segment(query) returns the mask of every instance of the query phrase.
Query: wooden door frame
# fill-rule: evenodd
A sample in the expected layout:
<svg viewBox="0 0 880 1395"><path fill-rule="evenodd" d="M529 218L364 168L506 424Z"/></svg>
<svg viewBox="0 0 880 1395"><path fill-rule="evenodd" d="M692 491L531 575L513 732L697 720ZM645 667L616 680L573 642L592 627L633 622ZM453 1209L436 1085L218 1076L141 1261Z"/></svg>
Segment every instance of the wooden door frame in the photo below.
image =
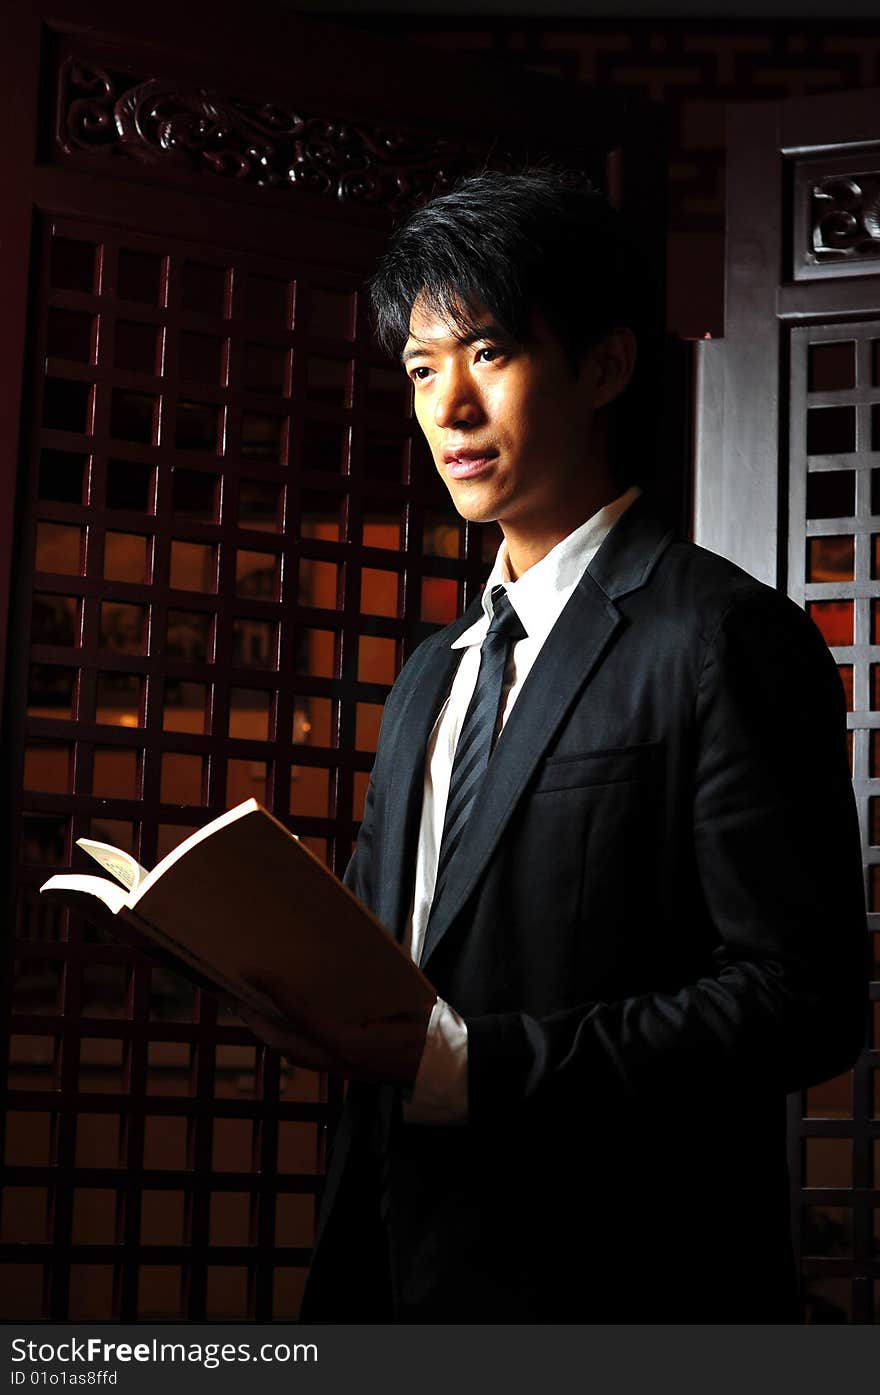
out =
<svg viewBox="0 0 880 1395"><path fill-rule="evenodd" d="M778 468L786 456L787 426L780 414L780 361L783 365L787 329L831 312L837 320L880 316L880 276L854 275L843 283L834 276L822 285L791 280L792 238L786 195L796 159L821 154L835 146L878 147L880 88L810 98L734 105L728 109L726 206L725 317L723 338L696 343L694 474L694 540L731 559L768 584L785 588L787 573L787 479Z"/></svg>
<svg viewBox="0 0 880 1395"><path fill-rule="evenodd" d="M836 661L849 675L851 709L848 717L869 901L867 932L880 932L880 908L871 911L870 886L880 858L872 839L870 810L877 783L870 739L880 727L880 713L870 680L877 636L871 610L880 594L870 552L874 534L870 418L880 398L875 368L871 376L871 338L880 339L880 257L824 251L825 265L812 242L815 181L825 175L880 170L880 88L735 107L729 110L725 334L722 338L697 344L695 451L695 539L807 607L822 600L849 610L850 631L827 637ZM871 1218L878 1179L871 1160L876 1141L871 1091L880 1056L875 1039L852 1069L849 1114L837 1104L811 1107L800 1091L788 1096L792 1228L797 1259L806 1280L830 1276L852 1282L852 1312L855 1323L877 1321ZM807 1207L824 1205L850 1210L851 1257L801 1253ZM820 1186L804 1174L805 1149L807 1138L851 1139L852 1161L846 1185ZM851 385L826 392L810 387L808 357L811 345L851 341ZM840 534L853 537L850 575L814 577L806 562L805 539ZM808 513L807 481L835 469L853 474L851 506L832 505L836 517ZM808 410L837 403L853 416L849 443L809 447ZM872 1000L880 1000L880 982L870 988Z"/></svg>

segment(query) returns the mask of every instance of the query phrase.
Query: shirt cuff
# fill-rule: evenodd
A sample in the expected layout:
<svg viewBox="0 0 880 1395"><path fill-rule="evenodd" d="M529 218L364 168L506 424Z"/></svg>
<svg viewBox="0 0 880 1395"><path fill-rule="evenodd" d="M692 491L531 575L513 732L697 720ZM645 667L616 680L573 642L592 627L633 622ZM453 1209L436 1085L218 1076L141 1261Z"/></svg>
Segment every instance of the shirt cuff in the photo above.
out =
<svg viewBox="0 0 880 1395"><path fill-rule="evenodd" d="M415 1082L411 1091L403 1091L402 1117L405 1122L424 1124L461 1124L467 1121L468 1108L467 1087L467 1029L464 1021L446 1002L438 997L432 1010L428 1025L426 1039Z"/></svg>

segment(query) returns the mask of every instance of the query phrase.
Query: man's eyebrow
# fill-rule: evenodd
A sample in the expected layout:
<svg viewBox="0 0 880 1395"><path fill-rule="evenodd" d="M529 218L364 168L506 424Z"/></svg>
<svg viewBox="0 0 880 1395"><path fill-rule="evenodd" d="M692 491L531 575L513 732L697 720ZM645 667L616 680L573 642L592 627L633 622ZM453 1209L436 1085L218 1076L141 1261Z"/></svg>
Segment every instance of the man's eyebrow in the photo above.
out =
<svg viewBox="0 0 880 1395"><path fill-rule="evenodd" d="M501 325L496 322L490 322L483 325L477 326L462 335L450 336L458 343L465 346L484 340L495 340L508 341L511 337L509 332ZM438 341L422 341L421 347L406 349L401 353L400 360L404 366L411 360L424 354L430 353Z"/></svg>

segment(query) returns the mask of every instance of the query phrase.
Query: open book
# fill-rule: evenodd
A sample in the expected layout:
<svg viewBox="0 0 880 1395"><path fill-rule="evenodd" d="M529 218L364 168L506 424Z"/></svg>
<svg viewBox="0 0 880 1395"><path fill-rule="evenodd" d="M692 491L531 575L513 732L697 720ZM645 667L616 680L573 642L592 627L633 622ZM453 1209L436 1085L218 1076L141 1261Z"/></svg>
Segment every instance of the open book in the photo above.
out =
<svg viewBox="0 0 880 1395"><path fill-rule="evenodd" d="M242 972L255 969L286 984L287 995L311 1014L349 1023L420 1010L434 1002L436 991L382 924L288 829L252 797L191 834L148 872L129 853L86 837L76 841L113 878L76 873L54 874L39 890L198 983L240 1001L277 1020L278 1013L257 989L242 980Z"/></svg>

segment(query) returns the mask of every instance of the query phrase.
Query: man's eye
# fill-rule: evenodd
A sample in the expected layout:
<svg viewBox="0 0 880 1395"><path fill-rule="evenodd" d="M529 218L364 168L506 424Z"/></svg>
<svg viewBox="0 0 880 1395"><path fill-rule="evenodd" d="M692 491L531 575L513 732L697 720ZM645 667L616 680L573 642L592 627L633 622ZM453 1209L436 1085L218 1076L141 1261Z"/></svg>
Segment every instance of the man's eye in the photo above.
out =
<svg viewBox="0 0 880 1395"><path fill-rule="evenodd" d="M429 374L431 370L426 366L417 366L411 370L411 377L416 381L424 381L425 376Z"/></svg>
<svg viewBox="0 0 880 1395"><path fill-rule="evenodd" d="M478 350L476 356L478 361L484 355L489 355L485 361L492 361L496 358L502 356L502 350L494 346L486 346Z"/></svg>

